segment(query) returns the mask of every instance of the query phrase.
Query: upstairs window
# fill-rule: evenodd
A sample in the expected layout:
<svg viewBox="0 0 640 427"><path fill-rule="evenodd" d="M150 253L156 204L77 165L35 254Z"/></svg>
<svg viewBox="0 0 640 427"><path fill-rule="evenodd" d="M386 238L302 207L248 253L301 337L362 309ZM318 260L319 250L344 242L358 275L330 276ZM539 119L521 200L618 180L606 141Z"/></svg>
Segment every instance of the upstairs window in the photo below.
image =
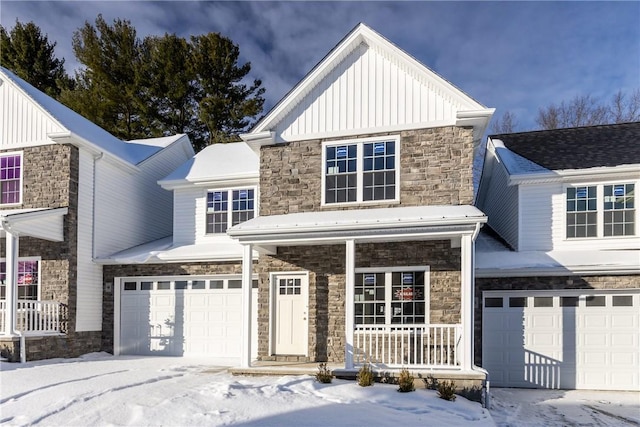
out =
<svg viewBox="0 0 640 427"><path fill-rule="evenodd" d="M568 187L566 191L566 235L568 239L579 238L587 238L633 236L636 234L635 227L635 183L621 183L619 184L608 184Z"/></svg>
<svg viewBox="0 0 640 427"><path fill-rule="evenodd" d="M324 148L324 157L323 180L324 187L323 200L324 204L369 202L387 200L398 200L398 185L399 163L398 148L399 142L397 138L376 139L337 143L325 143Z"/></svg>
<svg viewBox="0 0 640 427"><path fill-rule="evenodd" d="M246 189L222 190L209 191L207 197L206 234L217 234L226 233L227 229L232 226L248 220L254 218L255 214L255 189L250 188Z"/></svg>
<svg viewBox="0 0 640 427"><path fill-rule="evenodd" d="M17 204L21 203L22 161L22 153L11 153L9 154L0 155L0 204Z"/></svg>

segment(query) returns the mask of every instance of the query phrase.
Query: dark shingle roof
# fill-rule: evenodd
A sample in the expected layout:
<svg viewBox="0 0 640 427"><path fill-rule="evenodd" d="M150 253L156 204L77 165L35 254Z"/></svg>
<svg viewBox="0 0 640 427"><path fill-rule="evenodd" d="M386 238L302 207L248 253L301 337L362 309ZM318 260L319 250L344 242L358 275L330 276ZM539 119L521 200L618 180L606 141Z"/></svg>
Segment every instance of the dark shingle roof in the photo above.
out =
<svg viewBox="0 0 640 427"><path fill-rule="evenodd" d="M491 135L491 139L500 139L508 149L550 170L573 169L622 165L627 164L640 164L640 122L559 129L507 134Z"/></svg>

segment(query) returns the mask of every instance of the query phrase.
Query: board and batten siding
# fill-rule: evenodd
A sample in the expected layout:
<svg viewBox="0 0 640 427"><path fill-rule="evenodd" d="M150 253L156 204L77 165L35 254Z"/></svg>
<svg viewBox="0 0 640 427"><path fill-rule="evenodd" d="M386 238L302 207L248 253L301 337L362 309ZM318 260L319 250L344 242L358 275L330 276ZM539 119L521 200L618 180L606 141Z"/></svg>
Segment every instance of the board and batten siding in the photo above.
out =
<svg viewBox="0 0 640 427"><path fill-rule="evenodd" d="M316 86L281 120L274 131L283 139L289 141L303 135L307 137L334 132L342 132L425 123L455 122L457 112L462 106L431 82L418 76L418 72L409 69L379 50L362 43L352 51Z"/></svg>
<svg viewBox="0 0 640 427"><path fill-rule="evenodd" d="M560 183L546 183L542 184L519 185L519 200L520 234L518 251L548 251L553 249L552 231L557 227L557 222L553 221L552 202L552 197L563 189Z"/></svg>
<svg viewBox="0 0 640 427"><path fill-rule="evenodd" d="M495 231L512 247L517 249L519 245L518 226L519 199L517 186L508 186L508 174L503 164L498 161L495 156L490 156L485 160L491 163L483 166L491 172L486 175L489 179L483 179L481 185L484 190L485 197L480 202L478 206L487 216L490 227Z"/></svg>
<svg viewBox="0 0 640 427"><path fill-rule="evenodd" d="M79 169L77 231L77 280L76 331L100 331L102 327L102 267L93 262L93 203L94 191L93 187L94 177L94 157L84 149L79 149Z"/></svg>
<svg viewBox="0 0 640 427"><path fill-rule="evenodd" d="M170 236L173 230L173 193L163 189L156 182L166 176L190 158L187 152L181 145L186 142L179 142L161 151L138 165L140 170L136 172L125 171L115 163L102 159L97 162L95 191L96 195L96 231L96 257L101 258L125 249L165 237Z"/></svg>
<svg viewBox="0 0 640 427"><path fill-rule="evenodd" d="M48 145L54 143L46 136L50 133L60 132L66 130L53 120L35 103L12 83L5 81L0 87L0 124L0 145L2 149L21 148L28 146Z"/></svg>

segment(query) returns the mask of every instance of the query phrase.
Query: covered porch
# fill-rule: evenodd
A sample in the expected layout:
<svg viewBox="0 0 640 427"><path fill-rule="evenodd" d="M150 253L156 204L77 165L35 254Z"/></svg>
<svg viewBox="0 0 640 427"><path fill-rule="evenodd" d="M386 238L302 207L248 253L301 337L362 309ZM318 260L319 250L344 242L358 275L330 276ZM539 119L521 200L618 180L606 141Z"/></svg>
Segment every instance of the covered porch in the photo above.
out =
<svg viewBox="0 0 640 427"><path fill-rule="evenodd" d="M2 281L4 295L0 302L0 340L13 341L15 337L40 336L65 333L66 306L62 302L36 299L25 299L19 298L19 286L30 284L34 281L40 286L39 272L30 272L21 271L19 257L20 237L31 237L56 242L64 241L64 215L68 213L68 208L54 208L50 209L16 209L0 211L0 237L5 239L5 269Z"/></svg>
<svg viewBox="0 0 640 427"><path fill-rule="evenodd" d="M253 362L251 358L250 316L251 310L251 280L253 273L253 249L277 258L279 248L292 248L301 251L306 247L334 245L344 248L342 267L344 302L339 310L344 312L343 343L342 371L351 372L367 362L377 371L393 370L404 367L421 370L460 373L473 371L473 295L474 243L480 228L487 219L482 212L471 206L423 206L339 211L312 212L259 217L233 227L228 233L243 245L243 344L240 370L264 369L266 361ZM376 265L367 265L364 259L356 261L357 248L398 246L413 244L414 248L426 242L436 242L448 252L455 254L460 266L453 276L457 290L454 305L459 306L455 322L434 322L430 317L429 255L422 257L414 252L403 265L403 254L394 253L394 266L383 269L384 257L379 257ZM369 303L369 295L378 292L380 301ZM409 304L412 308L404 313L402 308ZM374 289L376 280L381 283L379 290ZM425 308L420 308L418 303L424 304Z"/></svg>

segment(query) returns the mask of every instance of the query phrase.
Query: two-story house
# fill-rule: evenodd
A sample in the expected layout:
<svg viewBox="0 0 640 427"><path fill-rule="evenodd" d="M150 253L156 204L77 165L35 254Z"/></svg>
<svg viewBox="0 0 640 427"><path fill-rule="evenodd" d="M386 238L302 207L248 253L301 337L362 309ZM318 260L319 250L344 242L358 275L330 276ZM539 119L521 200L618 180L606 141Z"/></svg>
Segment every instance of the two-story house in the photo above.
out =
<svg viewBox="0 0 640 427"><path fill-rule="evenodd" d="M488 137L486 156L477 198L477 207L488 215L488 224L495 234L482 233L477 246L477 266L476 361L489 371L492 384L499 386L594 389L640 390L640 219L637 191L640 185L640 123L619 124L497 135Z"/></svg>
<svg viewBox="0 0 640 427"><path fill-rule="evenodd" d="M251 366L250 314L253 310L249 293L254 276L258 275L258 359L342 362L347 370L368 362L380 369L406 367L446 371L477 378L485 378L473 365L474 241L487 217L473 205L472 171L474 152L494 111L483 106L369 28L360 23L248 133L240 136L260 157L260 216L232 227L227 233L243 245L242 275L244 295L242 367ZM261 253L256 264L252 252Z"/></svg>
<svg viewBox="0 0 640 427"><path fill-rule="evenodd" d="M103 286L102 267L94 262L95 258L171 234L171 196L155 183L194 155L187 135L126 142L118 139L33 87L4 68L0 69L0 228L3 244L0 249L0 350L3 356L16 361L22 349L28 360L56 357L71 357L102 349L102 324Z"/></svg>
<svg viewBox="0 0 640 427"><path fill-rule="evenodd" d="M252 218L259 214L258 157L244 142L211 145L199 152L194 157L158 182L168 195L173 193L173 232L171 236L128 249L98 260L104 267L105 283L114 285L105 299L104 318L105 339L103 345L105 350L120 354L168 355L176 356L187 355L209 356L222 363L238 364L241 352L242 318L241 264L243 251L242 246L227 235L227 230L234 225ZM254 313L252 317L254 331L258 320ZM257 277L250 287L257 287ZM252 335L257 339L257 331Z"/></svg>

